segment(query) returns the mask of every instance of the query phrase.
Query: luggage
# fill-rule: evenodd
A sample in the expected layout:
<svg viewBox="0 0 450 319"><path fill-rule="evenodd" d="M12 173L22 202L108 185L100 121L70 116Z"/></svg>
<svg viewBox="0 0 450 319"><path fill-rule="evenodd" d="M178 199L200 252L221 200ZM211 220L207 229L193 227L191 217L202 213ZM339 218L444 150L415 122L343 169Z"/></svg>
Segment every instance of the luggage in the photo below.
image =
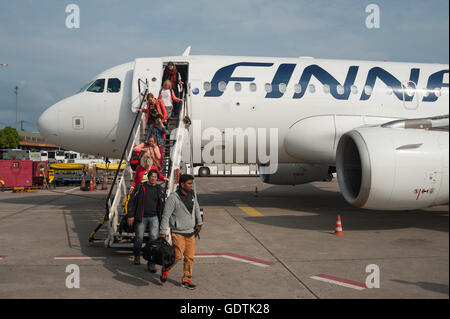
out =
<svg viewBox="0 0 450 319"><path fill-rule="evenodd" d="M139 166L141 157L141 152L133 151L131 157L130 161L130 165L133 171L136 171L136 168Z"/></svg>
<svg viewBox="0 0 450 319"><path fill-rule="evenodd" d="M175 251L174 247L170 245L165 239L161 238L155 241L152 241L146 245L143 249L143 258L151 263L163 266L166 268L172 265L175 261Z"/></svg>
<svg viewBox="0 0 450 319"><path fill-rule="evenodd" d="M130 198L130 195L129 195L123 200L125 201L121 204L124 208L125 215L123 216L119 224L118 231L120 235L124 232L127 233L134 233L134 225L133 223L130 227L128 224L128 206Z"/></svg>
<svg viewBox="0 0 450 319"><path fill-rule="evenodd" d="M120 235L123 233L134 233L134 225L129 226L128 223L128 217L127 215L123 215L121 220L119 224L118 231Z"/></svg>

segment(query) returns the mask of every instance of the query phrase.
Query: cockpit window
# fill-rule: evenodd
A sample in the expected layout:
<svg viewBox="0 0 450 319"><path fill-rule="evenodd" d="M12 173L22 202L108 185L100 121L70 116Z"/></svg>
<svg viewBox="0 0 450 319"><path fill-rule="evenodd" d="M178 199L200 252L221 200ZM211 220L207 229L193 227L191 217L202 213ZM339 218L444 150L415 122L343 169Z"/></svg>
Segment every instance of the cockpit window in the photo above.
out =
<svg viewBox="0 0 450 319"><path fill-rule="evenodd" d="M108 92L110 92L115 93L120 92L121 81L119 79L115 78L110 78L112 79L108 79L107 93Z"/></svg>
<svg viewBox="0 0 450 319"><path fill-rule="evenodd" d="M83 86L79 91L79 93L83 92L91 85L92 81L88 83Z"/></svg>
<svg viewBox="0 0 450 319"><path fill-rule="evenodd" d="M100 93L104 91L105 81L105 79L96 79L93 84L86 90L89 92L91 92Z"/></svg>

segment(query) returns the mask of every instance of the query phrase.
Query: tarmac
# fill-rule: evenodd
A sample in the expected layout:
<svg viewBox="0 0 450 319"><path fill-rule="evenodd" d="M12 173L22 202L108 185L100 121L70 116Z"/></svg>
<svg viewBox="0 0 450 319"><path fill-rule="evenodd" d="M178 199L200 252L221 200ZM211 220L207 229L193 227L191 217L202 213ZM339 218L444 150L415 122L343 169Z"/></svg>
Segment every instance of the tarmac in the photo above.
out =
<svg viewBox="0 0 450 319"><path fill-rule="evenodd" d="M100 243L89 243L87 239L105 213L106 191L83 192L77 187L59 187L56 191L42 190L37 193L0 193L0 298L164 298L270 299L385 298L449 298L449 205L407 212L363 210L349 205L342 197L336 180L294 186L278 186L263 184L257 177L208 177L195 179L199 202L204 211L204 226L197 241L193 280L198 287L195 291L180 287L182 272L182 262L176 265L165 284L161 286L159 274L148 273L144 259L139 267L132 263L132 253L130 249L106 248ZM333 235L338 214L341 218L344 236ZM79 289L72 278L75 273L79 273ZM105 237L106 224L96 238ZM380 288L371 287L378 279Z"/></svg>

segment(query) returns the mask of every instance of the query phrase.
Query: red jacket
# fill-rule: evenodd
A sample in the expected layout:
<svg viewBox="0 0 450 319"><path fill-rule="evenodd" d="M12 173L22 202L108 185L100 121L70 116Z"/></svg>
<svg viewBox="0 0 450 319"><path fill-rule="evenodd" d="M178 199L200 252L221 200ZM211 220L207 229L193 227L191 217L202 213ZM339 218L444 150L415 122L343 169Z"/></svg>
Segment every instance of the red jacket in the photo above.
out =
<svg viewBox="0 0 450 319"><path fill-rule="evenodd" d="M167 120L167 112L164 105L163 101L160 99L156 99L156 107L158 112L163 118L163 122ZM147 114L147 120L146 124L150 123L149 122L149 110L150 104L148 101L147 106L147 108L142 111Z"/></svg>
<svg viewBox="0 0 450 319"><path fill-rule="evenodd" d="M140 183L141 183L143 177L146 171L146 169L140 165L136 168L135 177L133 181L132 186L134 188ZM152 167L147 171L154 170L158 171L160 181L164 181L165 180L165 176L161 174L158 170L156 166L152 165Z"/></svg>

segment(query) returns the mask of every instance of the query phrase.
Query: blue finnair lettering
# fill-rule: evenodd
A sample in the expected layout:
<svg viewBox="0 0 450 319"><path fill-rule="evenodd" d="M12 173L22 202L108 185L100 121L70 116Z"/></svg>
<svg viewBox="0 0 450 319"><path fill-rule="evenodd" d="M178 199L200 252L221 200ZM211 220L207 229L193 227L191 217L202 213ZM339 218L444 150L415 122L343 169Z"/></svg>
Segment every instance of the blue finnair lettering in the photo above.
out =
<svg viewBox="0 0 450 319"><path fill-rule="evenodd" d="M281 64L278 69L273 79L271 84L272 86L272 90L271 92L266 94L265 98L279 98L281 97L285 94L279 91L279 84L282 83L288 84L295 68L297 64Z"/></svg>
<svg viewBox="0 0 450 319"><path fill-rule="evenodd" d="M330 93L335 99L342 100L348 100L351 92L351 87L354 83L360 66L349 66L347 74L343 85L339 82L329 73L318 65L315 64L305 67L298 83L301 85L301 91L293 95L293 99L299 99L304 96L312 76L313 76L324 85L330 86ZM409 102L413 101L416 91L416 86L419 80L420 68L411 68L408 84L404 84L389 72L380 67L374 67L369 70L365 85L374 88L378 78L382 81L385 85L391 87L396 97L401 101ZM251 82L256 79L253 77L231 77L237 67L271 67L275 63L239 62L221 68L215 73L211 82L211 90L204 94L205 97L220 97L225 93L219 90L219 82L223 81L227 85L230 81L243 82ZM265 98L281 98L284 94L279 89L279 84L283 83L288 84L297 65L289 63L284 63L279 65L271 83L272 85L272 91L267 93ZM449 88L449 82L444 83L444 75L449 74L449 70L441 70L430 75L427 84L428 95L423 98L423 102L435 102L439 97L434 93L434 89ZM361 101L369 100L373 91L368 93L363 89L360 98ZM413 88L412 95L407 94L407 88ZM338 85L343 87L343 92L339 92Z"/></svg>
<svg viewBox="0 0 450 319"><path fill-rule="evenodd" d="M220 91L218 87L218 83L222 81L227 84L231 81L250 82L254 81L256 79L253 77L230 77L236 68L241 66L260 67L269 67L273 66L273 63L259 63L241 62L237 63L223 67L216 72L211 82L211 90L205 93L204 97L220 97L224 93Z"/></svg>
<svg viewBox="0 0 450 319"><path fill-rule="evenodd" d="M369 70L365 85L366 86L374 87L377 77L382 81L388 86L392 87L393 91L395 95L398 99L403 101L403 96L405 97L404 101L412 101L414 97L414 94L411 96L408 95L402 87L402 83L396 78L391 74L385 70L379 67L375 67ZM417 84L419 76L420 69L414 68L411 69L409 81ZM363 90L360 100L368 100L371 96L372 92L368 94Z"/></svg>
<svg viewBox="0 0 450 319"><path fill-rule="evenodd" d="M299 99L303 97L306 91L312 75L314 75L322 84L326 84L330 86L330 93L335 99L344 100L348 99L351 91L351 87L354 83L359 67L357 66L350 66L343 86L345 91L341 94L339 94L337 88L340 84L337 80L321 67L317 65L311 65L306 67L303 72L299 82L301 86L301 92L293 94L293 99Z"/></svg>
<svg viewBox="0 0 450 319"><path fill-rule="evenodd" d="M431 74L428 80L427 86L427 90L432 92L427 95L429 96L424 97L422 101L425 102L433 102L437 100L438 96L435 95L434 90L438 88L439 89L443 88L444 87L448 88L449 87L449 83L443 83L444 79L444 74L448 74L450 70L443 70L435 73Z"/></svg>

